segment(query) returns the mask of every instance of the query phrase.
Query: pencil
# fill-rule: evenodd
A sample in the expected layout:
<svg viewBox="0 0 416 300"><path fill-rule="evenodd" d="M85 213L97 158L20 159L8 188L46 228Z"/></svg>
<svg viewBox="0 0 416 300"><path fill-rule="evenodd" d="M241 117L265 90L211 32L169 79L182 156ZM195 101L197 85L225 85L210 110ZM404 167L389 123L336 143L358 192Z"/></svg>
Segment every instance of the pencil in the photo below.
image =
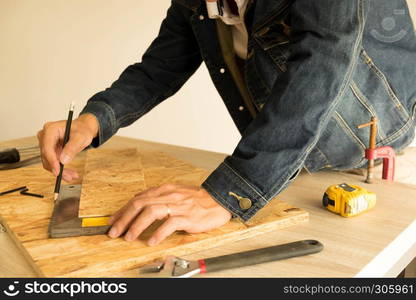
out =
<svg viewBox="0 0 416 300"><path fill-rule="evenodd" d="M73 116L74 108L74 103L72 102L70 106L70 107L67 120L66 125L64 136L63 146L64 148L69 139L71 126ZM56 201L58 197L59 194L62 177L64 166L61 162L60 165L60 170L59 174L56 179L55 187L54 192L54 200Z"/></svg>

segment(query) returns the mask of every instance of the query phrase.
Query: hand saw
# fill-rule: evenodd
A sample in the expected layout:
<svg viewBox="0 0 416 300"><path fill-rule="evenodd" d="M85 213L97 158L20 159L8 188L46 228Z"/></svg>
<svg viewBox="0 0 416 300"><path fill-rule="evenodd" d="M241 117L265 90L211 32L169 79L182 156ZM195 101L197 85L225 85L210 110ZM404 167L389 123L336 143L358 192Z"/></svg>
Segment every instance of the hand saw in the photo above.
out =
<svg viewBox="0 0 416 300"><path fill-rule="evenodd" d="M81 192L81 185L66 185L61 188L58 198L55 202L51 220L49 224L48 232L51 238L59 238L76 236L95 235L104 234L109 230L110 226L108 223L108 216L100 217L91 217L81 218L78 216L79 212L79 207Z"/></svg>

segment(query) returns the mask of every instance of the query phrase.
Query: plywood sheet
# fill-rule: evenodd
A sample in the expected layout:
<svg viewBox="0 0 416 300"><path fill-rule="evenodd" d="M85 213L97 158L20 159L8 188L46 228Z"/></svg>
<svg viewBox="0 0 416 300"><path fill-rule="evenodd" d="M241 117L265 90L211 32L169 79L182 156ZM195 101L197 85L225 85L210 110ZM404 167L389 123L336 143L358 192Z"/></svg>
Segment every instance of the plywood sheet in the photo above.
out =
<svg viewBox="0 0 416 300"><path fill-rule="evenodd" d="M170 183L188 185L200 185L209 176L209 172L203 169L198 168L190 164L161 152L151 151L142 151L141 154L143 161L143 170L146 186L149 188L161 185L161 184Z"/></svg>
<svg viewBox="0 0 416 300"><path fill-rule="evenodd" d="M26 255L33 266L40 276L53 277L110 277L125 271L134 269L152 260L169 255L176 255L181 256L212 247L223 245L231 242L256 236L263 233L308 221L308 213L278 199L274 199L263 211L260 217L256 216L251 223L245 224L235 218L225 225L209 232L197 234L189 234L178 231L156 247L147 247L146 241L154 227L147 231L137 240L132 242L126 242L122 238L111 239L105 235L93 236L74 237L59 239L48 239L47 230L53 208L53 196L54 178L39 165L22 169L2 172L0 179L0 190L5 190L13 187L27 184L33 192L43 193L45 198L35 198L21 195L17 193L4 196L0 199L0 214L3 222ZM164 182L168 179L178 183L194 183L201 182L207 173L186 163L159 152L141 152L144 179L149 181L149 186ZM71 167L83 172L83 159L73 162ZM165 175L160 177L161 169Z"/></svg>
<svg viewBox="0 0 416 300"><path fill-rule="evenodd" d="M155 187L165 183L171 183L187 185L199 185L206 179L209 174L206 170L201 169L183 161L172 157L161 152L153 151L142 151L138 152L134 147L127 149L96 149L88 151L84 171L84 177L82 183L82 188L79 217L104 216L111 215L124 205L136 194L143 191L147 188Z"/></svg>
<svg viewBox="0 0 416 300"><path fill-rule="evenodd" d="M85 165L84 176L82 186L79 217L98 216L106 216L112 214L124 205L137 193L146 189L143 172L142 161L137 149L133 148L125 149L94 149L88 151Z"/></svg>

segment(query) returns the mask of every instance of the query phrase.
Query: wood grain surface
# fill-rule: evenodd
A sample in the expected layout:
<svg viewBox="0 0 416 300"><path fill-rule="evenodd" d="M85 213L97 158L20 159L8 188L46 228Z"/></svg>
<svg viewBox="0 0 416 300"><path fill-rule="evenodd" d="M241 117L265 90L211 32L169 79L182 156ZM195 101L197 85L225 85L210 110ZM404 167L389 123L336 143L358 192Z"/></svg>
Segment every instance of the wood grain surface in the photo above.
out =
<svg viewBox="0 0 416 300"><path fill-rule="evenodd" d="M79 215L80 217L107 216L112 214L124 205L137 193L146 190L141 157L136 148L122 148L118 149L98 149L88 150L84 171L81 194Z"/></svg>
<svg viewBox="0 0 416 300"><path fill-rule="evenodd" d="M158 246L148 247L145 242L158 224L148 229L135 242L126 242L123 238L111 239L105 235L76 237L57 239L48 239L47 230L53 207L53 192L54 178L38 164L33 166L11 171L2 171L0 181L0 191L22 185L28 185L31 191L45 195L44 199L24 196L17 193L3 196L0 203L1 219L39 276L54 277L110 277L128 271L155 259L170 255L187 255L194 252L248 238L258 236L263 233L306 222L308 218L307 212L277 199L273 200L262 212L268 217L254 219L251 223L245 224L236 219L219 228L206 233L192 234L177 232ZM149 181L149 187L167 182L194 184L200 183L208 175L207 171L160 152L150 151L139 151L143 153L142 162L144 178ZM100 157L99 161L105 160L100 151L105 155L119 153L120 149L114 150L99 149L95 154L89 165L97 168L96 174L103 175L97 170L108 164L100 164L94 159ZM86 153L84 153L68 167L83 173ZM112 191L108 188L109 200L114 193L122 193L128 198L132 190L125 193L119 190ZM90 190L97 194L99 187L94 191L94 183L90 181ZM95 183L101 186L106 179L102 178ZM107 205L100 199L100 205Z"/></svg>
<svg viewBox="0 0 416 300"><path fill-rule="evenodd" d="M140 151L143 161L143 170L146 187L151 188L166 183L170 183L199 186L207 178L210 173L206 170L194 166L181 160L175 158L162 152L154 151Z"/></svg>

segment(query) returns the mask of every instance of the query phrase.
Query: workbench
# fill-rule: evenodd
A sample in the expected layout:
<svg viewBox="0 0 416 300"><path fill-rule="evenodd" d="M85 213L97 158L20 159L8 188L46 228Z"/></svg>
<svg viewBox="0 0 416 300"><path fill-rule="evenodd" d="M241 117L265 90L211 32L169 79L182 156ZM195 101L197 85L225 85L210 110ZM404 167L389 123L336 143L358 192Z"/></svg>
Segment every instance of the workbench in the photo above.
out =
<svg viewBox="0 0 416 300"><path fill-rule="evenodd" d="M329 171L310 174L301 174L284 193L292 193L293 204L309 212L309 222L268 233L260 234L254 238L247 239L183 256L188 259L196 259L216 256L249 250L306 239L315 239L324 244L324 251L313 255L203 275L203 277L397 277L416 256L416 186L409 184L396 182L392 183L376 179L370 186L364 183L364 176ZM378 200L376 207L371 211L355 218L343 218L328 211L322 207L322 196L327 187L332 184L338 184L344 182L360 185L369 189L377 194ZM205 151L115 136L107 144L128 147L137 147L141 149L162 151L174 157L210 171L214 170L224 158L225 154ZM34 277L35 273L7 231L0 228L0 277ZM32 145L37 144L35 136L21 139L1 142L0 148ZM119 276L136 277L136 270L129 270Z"/></svg>

